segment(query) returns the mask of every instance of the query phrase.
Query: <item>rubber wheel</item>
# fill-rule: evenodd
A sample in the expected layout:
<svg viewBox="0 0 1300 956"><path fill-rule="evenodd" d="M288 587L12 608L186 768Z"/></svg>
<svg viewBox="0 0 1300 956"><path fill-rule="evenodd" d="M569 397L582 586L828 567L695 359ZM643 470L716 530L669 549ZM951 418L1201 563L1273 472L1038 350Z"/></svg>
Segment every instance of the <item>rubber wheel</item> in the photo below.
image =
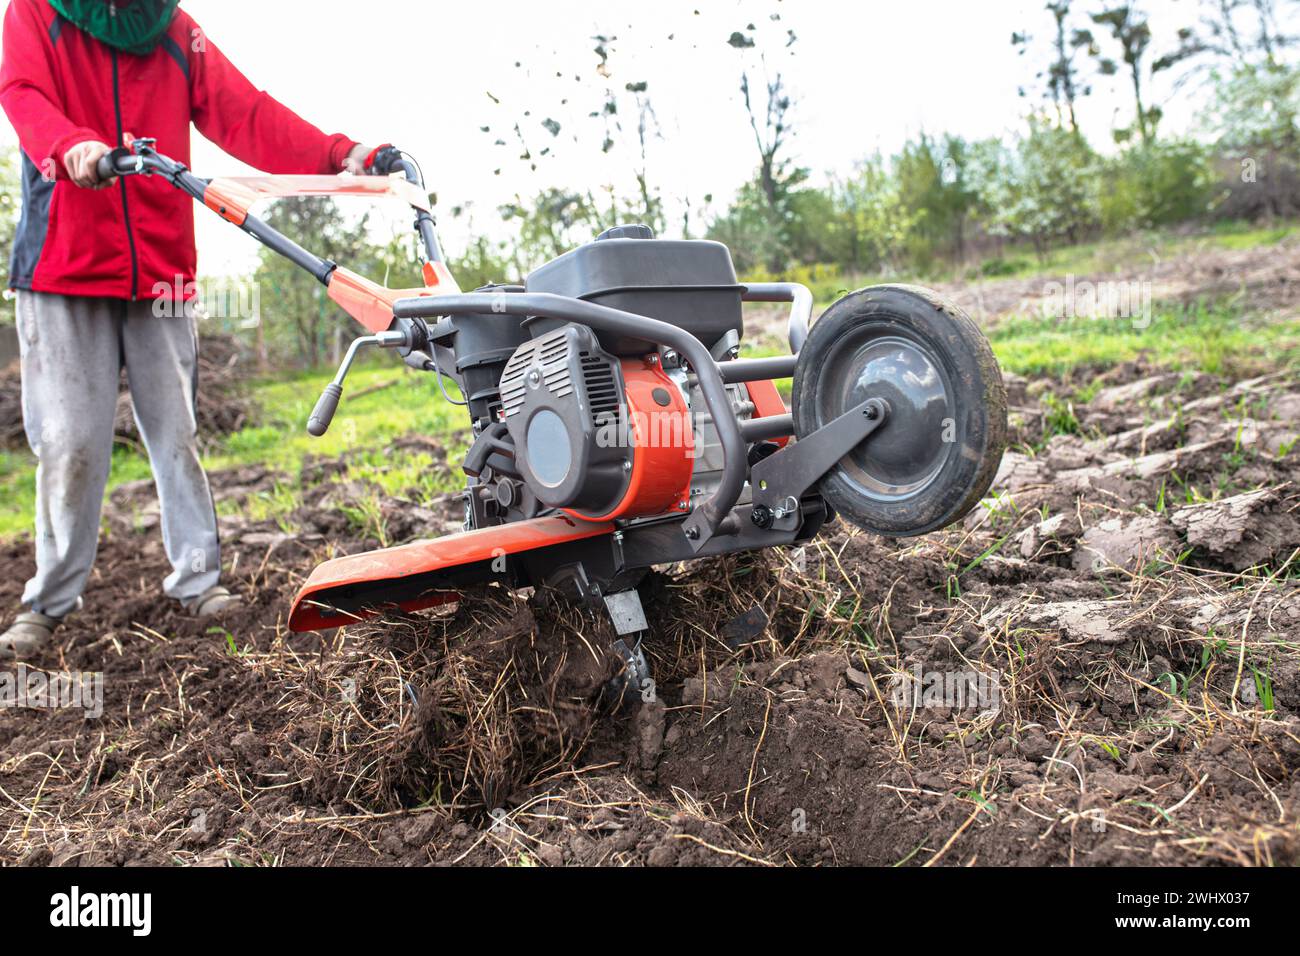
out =
<svg viewBox="0 0 1300 956"><path fill-rule="evenodd" d="M802 439L872 396L885 399L890 407L886 421L832 468L820 481L819 492L841 516L867 531L897 537L920 535L960 520L986 494L1001 461L1006 435L1006 398L1002 375L988 342L971 319L954 304L933 291L901 284L864 288L837 301L815 323L799 355L794 373L792 407L796 436Z"/></svg>

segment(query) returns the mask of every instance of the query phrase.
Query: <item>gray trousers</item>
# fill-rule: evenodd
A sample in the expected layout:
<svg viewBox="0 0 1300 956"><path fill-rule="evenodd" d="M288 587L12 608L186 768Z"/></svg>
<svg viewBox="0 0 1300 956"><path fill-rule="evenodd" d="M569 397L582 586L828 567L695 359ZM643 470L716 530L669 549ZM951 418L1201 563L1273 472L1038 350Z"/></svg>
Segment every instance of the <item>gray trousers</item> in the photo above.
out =
<svg viewBox="0 0 1300 956"><path fill-rule="evenodd" d="M38 458L36 518L36 574L27 582L22 601L33 610L58 618L75 607L92 568L97 550L102 502L111 464L114 419L121 368L126 367L134 415L150 459L160 503L165 551L173 570L163 581L164 594L182 601L192 600L217 583L220 571L216 517L209 486L200 462L196 436L197 335L192 315L154 316L153 303L19 291L17 303L24 425L30 446Z"/></svg>

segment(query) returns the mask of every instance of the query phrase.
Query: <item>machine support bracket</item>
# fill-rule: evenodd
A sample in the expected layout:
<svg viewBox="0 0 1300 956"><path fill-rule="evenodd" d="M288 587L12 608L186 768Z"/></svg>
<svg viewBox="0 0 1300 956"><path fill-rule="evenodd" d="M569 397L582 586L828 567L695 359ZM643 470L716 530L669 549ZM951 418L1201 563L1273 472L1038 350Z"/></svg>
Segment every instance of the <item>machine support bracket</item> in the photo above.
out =
<svg viewBox="0 0 1300 956"><path fill-rule="evenodd" d="M849 410L828 424L756 463L751 470L752 509L751 520L761 528L787 531L797 529L801 520L800 500L837 462L885 422L889 413L888 402L879 398L872 398Z"/></svg>

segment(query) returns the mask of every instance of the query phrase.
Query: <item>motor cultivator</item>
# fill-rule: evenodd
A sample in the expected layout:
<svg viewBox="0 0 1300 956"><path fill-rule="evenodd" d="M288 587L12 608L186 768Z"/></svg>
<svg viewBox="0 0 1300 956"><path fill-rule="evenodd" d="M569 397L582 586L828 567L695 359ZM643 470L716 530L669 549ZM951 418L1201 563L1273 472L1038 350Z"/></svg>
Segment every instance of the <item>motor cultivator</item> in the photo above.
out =
<svg viewBox="0 0 1300 956"><path fill-rule="evenodd" d="M988 490L1004 448L1006 417L1003 380L988 343L967 315L931 291L897 284L867 288L841 297L809 328L814 299L807 288L794 283L740 283L726 247L711 241L658 239L642 224L615 227L532 272L521 285L493 285L463 294L445 266L418 166L392 146L375 151L365 176L269 176L203 180L138 138L103 158L100 175L159 175L317 277L333 300L370 332L354 341L306 425L313 436L325 433L342 395L344 379L360 348L395 349L410 367L436 375L446 400L465 406L473 440L465 459L464 532L332 560L317 567L295 598L288 622L295 632L339 627L396 609L414 611L457 600L459 589L488 582L556 589L609 611L635 687L646 677L638 638L648 627L635 587L651 566L809 540L837 515L868 531L891 536L916 536L960 520ZM311 253L249 214L250 205L266 196L394 195L410 203L424 251L423 289L389 290ZM739 359L746 302L789 302L789 356ZM792 408L788 413L773 380L793 377ZM463 399L449 395L443 380L456 382Z"/></svg>

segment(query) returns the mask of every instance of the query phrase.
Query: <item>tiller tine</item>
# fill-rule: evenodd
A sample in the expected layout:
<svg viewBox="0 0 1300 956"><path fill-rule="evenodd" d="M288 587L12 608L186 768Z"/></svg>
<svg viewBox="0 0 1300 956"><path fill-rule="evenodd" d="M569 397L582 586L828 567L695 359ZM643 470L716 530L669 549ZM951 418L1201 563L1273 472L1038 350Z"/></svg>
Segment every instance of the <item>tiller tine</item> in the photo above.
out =
<svg viewBox="0 0 1300 956"><path fill-rule="evenodd" d="M458 589L491 581L513 582L509 556L613 533L614 525L609 522L586 522L557 513L547 516L330 560L316 567L296 597L288 620L291 631L300 632L333 628L368 619L390 610L415 611L457 601Z"/></svg>

